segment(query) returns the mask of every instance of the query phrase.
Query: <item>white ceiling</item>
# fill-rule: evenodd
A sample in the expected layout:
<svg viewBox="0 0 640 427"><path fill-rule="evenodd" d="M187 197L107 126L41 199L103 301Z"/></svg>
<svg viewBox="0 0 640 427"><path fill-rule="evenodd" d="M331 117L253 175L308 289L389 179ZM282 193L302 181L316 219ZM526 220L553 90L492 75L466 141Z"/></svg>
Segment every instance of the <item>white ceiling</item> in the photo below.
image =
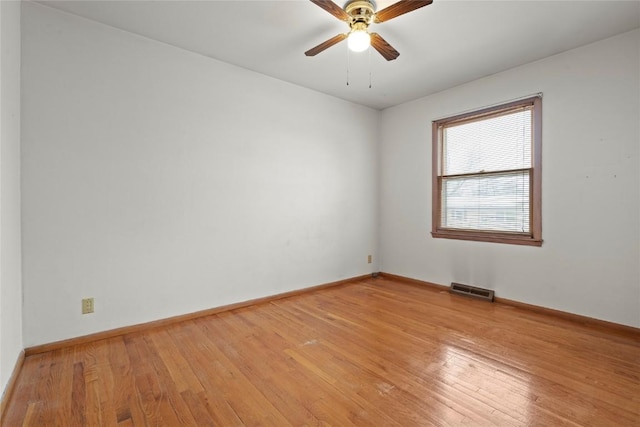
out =
<svg viewBox="0 0 640 427"><path fill-rule="evenodd" d="M302 53L336 34L346 32L347 25L307 0L159 1L55 0L40 3L267 75L360 104L381 109L414 99L522 64L640 27L640 1L541 1L510 0L496 1L434 0L433 4L381 24L373 24L370 29L380 34L401 53L396 61L387 62L376 52L347 55L346 41L332 47L315 57L307 57ZM378 10L395 2L395 0L378 0ZM350 85L346 85L348 62ZM369 89L369 70L371 70L372 85Z"/></svg>

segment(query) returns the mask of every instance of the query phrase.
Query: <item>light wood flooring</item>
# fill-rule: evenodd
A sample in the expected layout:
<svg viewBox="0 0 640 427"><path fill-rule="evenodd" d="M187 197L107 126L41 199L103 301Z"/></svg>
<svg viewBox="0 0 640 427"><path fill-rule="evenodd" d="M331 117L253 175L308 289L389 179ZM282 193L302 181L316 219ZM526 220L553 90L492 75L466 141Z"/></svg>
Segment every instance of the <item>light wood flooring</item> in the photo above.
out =
<svg viewBox="0 0 640 427"><path fill-rule="evenodd" d="M383 277L316 291L164 327L27 357L5 414L2 426L243 426L317 426L427 426L431 425L566 426L640 426L640 343L637 335L593 327L506 305L473 300L436 289L411 285Z"/></svg>

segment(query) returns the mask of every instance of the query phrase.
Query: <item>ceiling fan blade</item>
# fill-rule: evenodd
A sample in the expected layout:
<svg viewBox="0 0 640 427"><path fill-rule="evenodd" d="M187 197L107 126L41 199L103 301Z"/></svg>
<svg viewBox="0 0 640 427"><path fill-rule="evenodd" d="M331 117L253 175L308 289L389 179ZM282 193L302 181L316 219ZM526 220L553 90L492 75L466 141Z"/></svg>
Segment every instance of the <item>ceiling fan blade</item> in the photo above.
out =
<svg viewBox="0 0 640 427"><path fill-rule="evenodd" d="M382 38L379 34L375 33L371 33L371 45L388 61L394 60L400 55L398 51Z"/></svg>
<svg viewBox="0 0 640 427"><path fill-rule="evenodd" d="M334 16L340 20L349 22L350 18L349 15L339 6L331 0L309 0L313 3L317 5Z"/></svg>
<svg viewBox="0 0 640 427"><path fill-rule="evenodd" d="M434 1L432 0L400 0L375 14L375 22L378 23L384 22L404 14L428 5Z"/></svg>
<svg viewBox="0 0 640 427"><path fill-rule="evenodd" d="M347 38L347 34L339 34L324 42L305 52L305 56L314 56L332 46L338 43Z"/></svg>

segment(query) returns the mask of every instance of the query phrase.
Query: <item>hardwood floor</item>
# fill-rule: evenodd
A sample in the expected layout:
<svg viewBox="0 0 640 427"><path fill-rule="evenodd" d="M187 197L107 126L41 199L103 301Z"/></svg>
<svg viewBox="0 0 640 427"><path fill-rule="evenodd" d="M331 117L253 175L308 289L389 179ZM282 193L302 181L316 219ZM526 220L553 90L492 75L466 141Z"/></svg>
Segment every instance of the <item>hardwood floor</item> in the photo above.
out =
<svg viewBox="0 0 640 427"><path fill-rule="evenodd" d="M514 425L573 426L640 426L640 342L637 335L613 332L501 304L488 303L379 277L163 327L27 357L6 411L2 426L152 426L331 425L335 426Z"/></svg>

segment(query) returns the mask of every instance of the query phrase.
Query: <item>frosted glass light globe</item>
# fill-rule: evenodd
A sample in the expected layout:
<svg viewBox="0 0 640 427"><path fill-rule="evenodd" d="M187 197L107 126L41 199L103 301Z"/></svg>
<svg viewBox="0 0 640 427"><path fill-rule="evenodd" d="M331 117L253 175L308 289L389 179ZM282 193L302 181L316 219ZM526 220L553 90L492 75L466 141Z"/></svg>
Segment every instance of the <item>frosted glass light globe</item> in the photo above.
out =
<svg viewBox="0 0 640 427"><path fill-rule="evenodd" d="M366 31L358 30L357 31L353 31L349 34L347 42L348 42L348 47L351 51L356 52L361 52L366 50L370 45L370 35Z"/></svg>

